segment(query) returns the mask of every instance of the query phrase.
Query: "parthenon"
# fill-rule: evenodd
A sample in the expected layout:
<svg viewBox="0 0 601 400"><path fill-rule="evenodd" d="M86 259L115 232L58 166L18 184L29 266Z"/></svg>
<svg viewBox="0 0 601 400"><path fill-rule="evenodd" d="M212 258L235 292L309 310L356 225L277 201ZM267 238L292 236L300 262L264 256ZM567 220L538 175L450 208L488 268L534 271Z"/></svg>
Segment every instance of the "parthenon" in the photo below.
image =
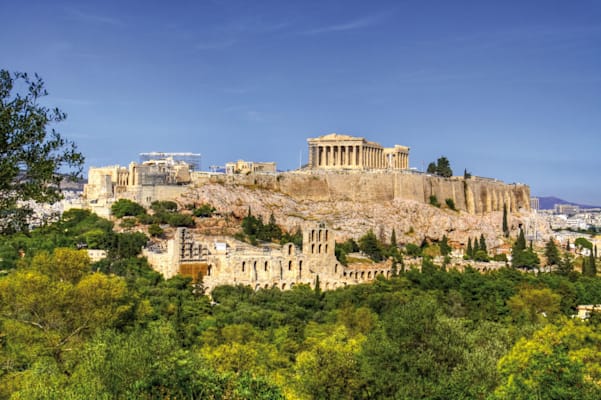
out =
<svg viewBox="0 0 601 400"><path fill-rule="evenodd" d="M321 137L308 139L309 147L309 168L316 169L409 169L409 147L397 145L390 148L384 148L379 144L374 142L370 142L361 137L355 137L333 133Z"/></svg>

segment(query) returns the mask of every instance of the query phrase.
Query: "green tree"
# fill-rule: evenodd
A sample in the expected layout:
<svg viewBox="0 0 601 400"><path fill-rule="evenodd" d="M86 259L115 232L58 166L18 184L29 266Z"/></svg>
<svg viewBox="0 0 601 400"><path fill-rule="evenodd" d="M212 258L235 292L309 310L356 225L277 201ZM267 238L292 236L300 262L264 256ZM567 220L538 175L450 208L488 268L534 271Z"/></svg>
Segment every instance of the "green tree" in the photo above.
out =
<svg viewBox="0 0 601 400"><path fill-rule="evenodd" d="M499 361L498 368L503 380L496 390L494 398L523 400L530 399L596 399L601 398L599 367L601 356L597 344L601 338L596 328L571 321L566 321L559 326L548 325L538 331L529 339L521 338L509 353Z"/></svg>
<svg viewBox="0 0 601 400"><path fill-rule="evenodd" d="M544 254L547 260L547 265L559 265L561 261L559 253L559 251L552 238L551 237L547 243L546 242L545 248L545 252Z"/></svg>
<svg viewBox="0 0 601 400"><path fill-rule="evenodd" d="M428 165L426 172L430 174L436 174L437 170L436 168L436 164L434 162L430 162Z"/></svg>
<svg viewBox="0 0 601 400"><path fill-rule="evenodd" d="M148 233L153 237L160 237L164 234L164 230L157 224L153 224L148 227Z"/></svg>
<svg viewBox="0 0 601 400"><path fill-rule="evenodd" d="M194 209L193 214L195 217L199 217L204 218L212 216L213 214L216 210L212 205L205 203L206 204L201 204L201 205Z"/></svg>
<svg viewBox="0 0 601 400"><path fill-rule="evenodd" d="M573 260L571 255L569 252L565 252L562 259L559 261L557 272L562 275L568 275L572 272L573 272L574 267L573 266Z"/></svg>
<svg viewBox="0 0 601 400"><path fill-rule="evenodd" d="M383 259L383 255L381 246L376 236L371 229L359 239L359 249L363 252L374 261L380 261Z"/></svg>
<svg viewBox="0 0 601 400"><path fill-rule="evenodd" d="M487 247L485 238L483 234L481 234L479 244L479 250L483 251L483 252L487 253Z"/></svg>
<svg viewBox="0 0 601 400"><path fill-rule="evenodd" d="M297 379L296 388L298 392L307 396L312 399L338 399L345 398L352 399L360 387L361 381L357 356L361 348L361 342L365 339L360 335L354 338L349 336L347 330L344 326L339 326L324 338L320 340L308 350L302 352L298 355L295 367Z"/></svg>
<svg viewBox="0 0 601 400"><path fill-rule="evenodd" d="M588 274L593 277L597 275L596 261L594 255L592 251L591 251L589 256L588 267Z"/></svg>
<svg viewBox="0 0 601 400"><path fill-rule="evenodd" d="M505 237L509 237L509 232L508 221L507 216L508 218L507 211L507 207L505 203L503 206L503 208L502 227L503 233Z"/></svg>
<svg viewBox="0 0 601 400"><path fill-rule="evenodd" d="M443 236L439 244L440 250L442 255L445 256L449 255L451 253L452 249L449 245L448 243L448 239L445 234Z"/></svg>
<svg viewBox="0 0 601 400"><path fill-rule="evenodd" d="M588 249L592 251L593 250L593 246L591 242L584 238L580 237L576 239L575 242L576 247L580 248L584 248Z"/></svg>
<svg viewBox="0 0 601 400"><path fill-rule="evenodd" d="M390 241L390 247L393 248L398 248L398 244L395 230L393 227L391 234Z"/></svg>
<svg viewBox="0 0 601 400"><path fill-rule="evenodd" d="M444 177L451 177L453 174L452 169L451 169L449 160L445 157L443 156L437 159L436 171L437 175Z"/></svg>
<svg viewBox="0 0 601 400"><path fill-rule="evenodd" d="M173 212L177 211L178 207L177 203L173 201L169 201L167 200L165 201L154 201L152 202L150 207L153 211L157 212L162 211Z"/></svg>
<svg viewBox="0 0 601 400"><path fill-rule="evenodd" d="M454 200L450 198L445 199L445 201L448 208L452 210L456 210L456 208Z"/></svg>
<svg viewBox="0 0 601 400"><path fill-rule="evenodd" d="M80 177L84 160L82 154L77 151L74 143L65 139L51 126L66 119L66 114L57 108L51 109L39 104L44 96L48 96L43 81L36 73L32 79L25 73L10 73L6 70L0 70L0 232L10 232L24 228L23 219L29 214L16 206L18 200L33 200L50 204L61 198L60 185L62 178L59 172L72 169L69 177L73 179ZM18 88L26 88L24 93L19 93Z"/></svg>
<svg viewBox="0 0 601 400"><path fill-rule="evenodd" d="M118 218L122 218L126 216L136 216L147 213L144 207L137 203L128 199L120 199L111 205L111 212L114 216Z"/></svg>
<svg viewBox="0 0 601 400"><path fill-rule="evenodd" d="M471 237L469 237L466 251L466 255L468 259L471 259L473 256L473 248L472 244Z"/></svg>

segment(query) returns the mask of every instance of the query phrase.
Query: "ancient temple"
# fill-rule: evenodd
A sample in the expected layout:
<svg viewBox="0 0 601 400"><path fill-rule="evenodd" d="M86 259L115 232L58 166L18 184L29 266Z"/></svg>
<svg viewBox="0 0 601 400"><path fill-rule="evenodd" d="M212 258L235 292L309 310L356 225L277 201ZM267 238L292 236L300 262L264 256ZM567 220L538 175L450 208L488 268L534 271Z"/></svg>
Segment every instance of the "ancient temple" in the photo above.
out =
<svg viewBox="0 0 601 400"><path fill-rule="evenodd" d="M309 149L309 168L316 169L392 169L396 170L409 168L409 147L397 145L390 148L385 148L375 142L368 141L361 137L355 137L333 133L321 137L308 139Z"/></svg>

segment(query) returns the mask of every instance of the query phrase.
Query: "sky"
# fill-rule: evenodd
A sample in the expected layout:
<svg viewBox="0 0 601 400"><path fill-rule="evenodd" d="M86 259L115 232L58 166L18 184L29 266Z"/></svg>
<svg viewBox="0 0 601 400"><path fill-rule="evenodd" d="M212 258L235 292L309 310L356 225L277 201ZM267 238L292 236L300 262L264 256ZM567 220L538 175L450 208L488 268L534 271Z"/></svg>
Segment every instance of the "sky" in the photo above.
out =
<svg viewBox="0 0 601 400"><path fill-rule="evenodd" d="M146 1L18 1L0 0L0 69L40 74L50 95L43 101L68 113L68 119L53 127L74 142L87 159L85 168L137 162L139 153L153 151L202 153L202 169L236 160L275 161L280 170L292 170L307 162L307 138L336 133L362 137L388 147L398 144L410 147L410 166L421 171L442 155L448 158L455 174L462 175L465 170L475 175L528 184L533 196L554 196L584 204L601 205L601 0L406 1L252 0Z"/></svg>

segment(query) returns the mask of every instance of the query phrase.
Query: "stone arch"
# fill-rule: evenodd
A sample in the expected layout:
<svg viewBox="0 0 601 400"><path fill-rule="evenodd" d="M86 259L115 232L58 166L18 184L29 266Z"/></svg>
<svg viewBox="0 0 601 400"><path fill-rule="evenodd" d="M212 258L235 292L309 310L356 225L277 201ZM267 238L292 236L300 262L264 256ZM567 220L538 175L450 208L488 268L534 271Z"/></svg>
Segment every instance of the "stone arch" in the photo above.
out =
<svg viewBox="0 0 601 400"><path fill-rule="evenodd" d="M318 241L322 241L322 230L320 229L318 233Z"/></svg>
<svg viewBox="0 0 601 400"><path fill-rule="evenodd" d="M286 283L282 283L281 289L284 290L286 289Z"/></svg>
<svg viewBox="0 0 601 400"><path fill-rule="evenodd" d="M298 273L299 279L302 279L302 260L299 260L299 264L298 266L299 270Z"/></svg>
<svg viewBox="0 0 601 400"><path fill-rule="evenodd" d="M318 246L318 254L321 254L322 250L322 246L320 243Z"/></svg>
<svg viewBox="0 0 601 400"><path fill-rule="evenodd" d="M207 268L207 276L211 276L212 269L212 265L209 264Z"/></svg>
<svg viewBox="0 0 601 400"><path fill-rule="evenodd" d="M365 271L362 271L361 274L361 279L364 279L365 275Z"/></svg>
<svg viewBox="0 0 601 400"><path fill-rule="evenodd" d="M339 264L335 263L334 268L334 273L337 273L338 265ZM345 274L346 276L346 273Z"/></svg>
<svg viewBox="0 0 601 400"><path fill-rule="evenodd" d="M242 272L246 272L245 271L246 262L244 260L242 263Z"/></svg>
<svg viewBox="0 0 601 400"><path fill-rule="evenodd" d="M330 285L330 284L331 283L327 282L325 284L325 289L328 290Z"/></svg>
<svg viewBox="0 0 601 400"><path fill-rule="evenodd" d="M269 289L269 285L267 282L264 286L264 289L267 289L265 290Z"/></svg>
<svg viewBox="0 0 601 400"><path fill-rule="evenodd" d="M295 284L293 281L290 285L290 289L292 289L295 285Z"/></svg>
<svg viewBox="0 0 601 400"><path fill-rule="evenodd" d="M343 272L343 276L346 277L347 276L347 272L345 272L347 271Z"/></svg>
<svg viewBox="0 0 601 400"><path fill-rule="evenodd" d="M325 241L328 241L328 237L329 231L327 230L325 230Z"/></svg>
<svg viewBox="0 0 601 400"><path fill-rule="evenodd" d="M315 241L315 230L311 230L311 241Z"/></svg>
<svg viewBox="0 0 601 400"><path fill-rule="evenodd" d="M389 278L390 278L390 273L391 275L390 271L387 271L386 273L386 277Z"/></svg>
<svg viewBox="0 0 601 400"><path fill-rule="evenodd" d="M268 261L265 261L264 264L264 270L265 272L268 271Z"/></svg>
<svg viewBox="0 0 601 400"><path fill-rule="evenodd" d="M261 289L261 285L257 283L255 286L255 291L259 291Z"/></svg>
<svg viewBox="0 0 601 400"><path fill-rule="evenodd" d="M292 262L293 261L289 260L288 265L288 270L291 271L292 269Z"/></svg>
<svg viewBox="0 0 601 400"><path fill-rule="evenodd" d="M253 280L257 280L258 279L257 270L257 261L255 260L252 267Z"/></svg>
<svg viewBox="0 0 601 400"><path fill-rule="evenodd" d="M289 244L288 247L288 255L292 255L292 244Z"/></svg>
<svg viewBox="0 0 601 400"><path fill-rule="evenodd" d="M327 254L328 252L328 244L325 244L325 249L324 253Z"/></svg>
<svg viewBox="0 0 601 400"><path fill-rule="evenodd" d="M311 254L314 254L315 252L315 244L312 244L311 247Z"/></svg>

